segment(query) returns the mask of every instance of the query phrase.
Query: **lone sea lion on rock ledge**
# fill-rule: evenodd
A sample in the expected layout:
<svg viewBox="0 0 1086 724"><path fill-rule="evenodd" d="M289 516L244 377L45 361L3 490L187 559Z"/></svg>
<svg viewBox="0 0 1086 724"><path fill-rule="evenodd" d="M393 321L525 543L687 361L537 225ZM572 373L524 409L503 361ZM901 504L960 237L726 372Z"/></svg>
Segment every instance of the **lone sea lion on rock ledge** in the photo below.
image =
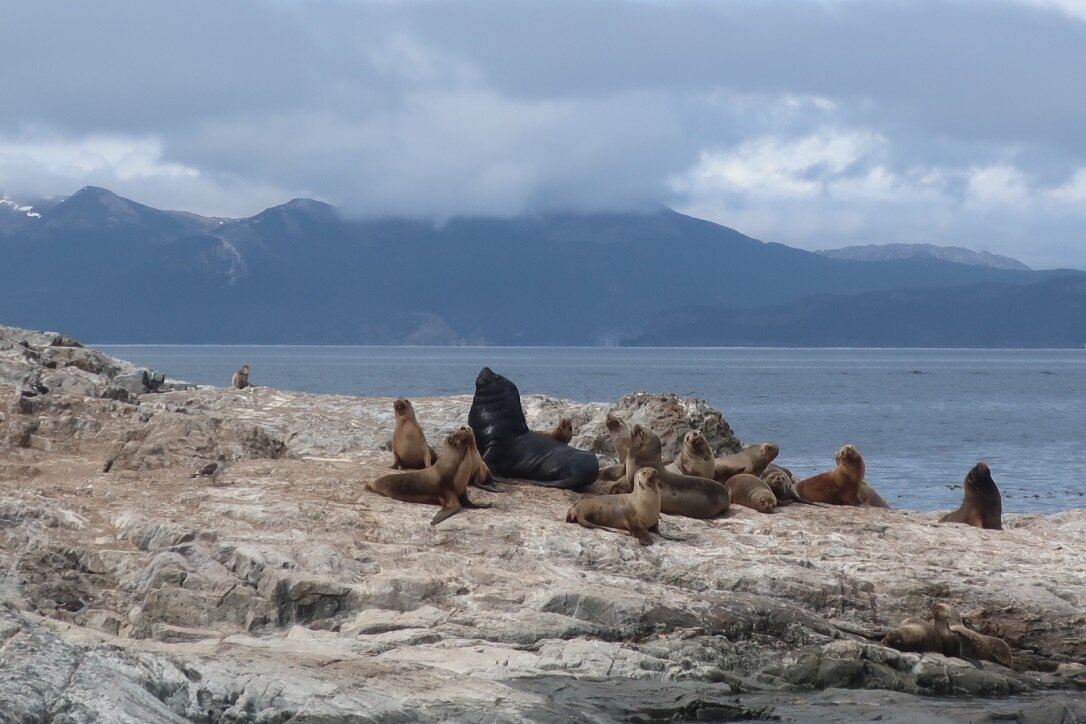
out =
<svg viewBox="0 0 1086 724"><path fill-rule="evenodd" d="M834 469L800 481L795 487L796 492L806 500L837 505L846 505L859 506L863 503L859 493L864 480L865 466L863 458L857 449L852 444L846 444L835 452L834 460L838 464Z"/></svg>
<svg viewBox="0 0 1086 724"><path fill-rule="evenodd" d="M958 509L940 518L939 522L956 522L987 529L1002 530L1001 517L1001 496L986 463L980 462L970 469L964 480L963 501Z"/></svg>
<svg viewBox="0 0 1086 724"><path fill-rule="evenodd" d="M484 367L476 378L476 388L469 414L469 424L475 432L475 436L483 458L494 474L527 481L539 485L575 490L580 490L594 482L599 474L599 463L595 454L574 448L558 441L534 433L527 427L518 387L508 379Z"/></svg>

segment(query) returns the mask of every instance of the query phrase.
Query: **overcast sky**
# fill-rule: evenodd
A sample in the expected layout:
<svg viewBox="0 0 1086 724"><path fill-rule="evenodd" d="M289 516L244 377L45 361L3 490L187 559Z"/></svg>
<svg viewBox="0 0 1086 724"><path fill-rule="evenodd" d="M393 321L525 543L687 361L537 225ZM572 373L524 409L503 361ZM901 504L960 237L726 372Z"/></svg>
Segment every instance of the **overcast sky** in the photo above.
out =
<svg viewBox="0 0 1086 724"><path fill-rule="evenodd" d="M0 2L0 192L13 196L66 195L93 183L152 206L228 216L246 216L299 195L320 198L355 214L428 216L642 208L661 203L766 240L812 249L867 243L918 242L966 246L1014 256L1036 267L1086 265L1086 0L812 0L808 2L643 0L429 1L300 0L27 2Z"/></svg>

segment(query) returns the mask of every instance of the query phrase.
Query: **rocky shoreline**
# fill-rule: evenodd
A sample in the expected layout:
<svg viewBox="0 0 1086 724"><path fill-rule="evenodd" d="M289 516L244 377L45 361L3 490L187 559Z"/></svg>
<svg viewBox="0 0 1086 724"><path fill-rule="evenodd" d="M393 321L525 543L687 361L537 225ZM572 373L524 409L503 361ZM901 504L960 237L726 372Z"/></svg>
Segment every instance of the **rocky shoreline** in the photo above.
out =
<svg viewBox="0 0 1086 724"><path fill-rule="evenodd" d="M666 518L669 529L687 539L643 548L628 536L564 524L564 513L580 495L519 484L473 494L494 508L467 511L434 528L427 524L433 510L366 493L362 482L387 472L393 400L252 389L192 388L90 350L65 337L0 327L0 721L208 722L749 720L836 721L1076 721L1086 717L1086 570L1080 554L1086 511L1004 516L1004 532L936 524L938 512L790 506L768 516L740 508L715 521ZM702 429L718 453L737 450L740 442L720 414L696 400L643 393L609 404L580 404L530 394L523 398L530 426L547 430L561 416L573 417L577 447L610 453L603 417L610 409L653 428L673 451L688 428ZM930 654L905 654L877 645L882 632L941 600L969 613L971 626L1011 644L1015 668ZM420 422L431 440L466 420L470 396L413 399ZM217 486L193 481L188 474L220 452L230 461ZM46 394L23 398L17 392L31 382L50 388Z"/></svg>

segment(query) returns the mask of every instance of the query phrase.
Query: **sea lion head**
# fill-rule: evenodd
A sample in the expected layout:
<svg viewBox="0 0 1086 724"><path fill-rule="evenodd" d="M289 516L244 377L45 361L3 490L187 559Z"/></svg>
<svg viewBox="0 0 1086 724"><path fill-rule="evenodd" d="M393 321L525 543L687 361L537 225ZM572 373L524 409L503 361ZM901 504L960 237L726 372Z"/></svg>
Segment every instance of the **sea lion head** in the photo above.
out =
<svg viewBox="0 0 1086 724"><path fill-rule="evenodd" d="M488 367L483 367L478 374L475 383L477 389L484 388L493 384L503 378L495 373Z"/></svg>
<svg viewBox="0 0 1086 724"><path fill-rule="evenodd" d="M950 619L950 607L942 603L934 603L930 608L930 613L934 621L938 622L942 622L944 621L949 623Z"/></svg>
<svg viewBox="0 0 1086 724"><path fill-rule="evenodd" d="M712 457L712 451L703 433L697 430L693 430L685 434L683 443L685 448L689 449L692 453L701 458Z"/></svg>
<svg viewBox="0 0 1086 724"><path fill-rule="evenodd" d="M572 436L573 431L571 418L564 417L560 419L556 427L555 431Z"/></svg>
<svg viewBox="0 0 1086 724"><path fill-rule="evenodd" d="M247 375L248 374L250 370L249 365L245 364L239 369L242 373Z"/></svg>
<svg viewBox="0 0 1086 724"><path fill-rule="evenodd" d="M652 490L659 491L659 473L653 468L646 467L639 469L635 477L635 487Z"/></svg>
<svg viewBox="0 0 1086 724"><path fill-rule="evenodd" d="M463 426L446 436L445 443L446 446L456 450L467 450L473 439L473 435L470 429L463 429L467 426Z"/></svg>
<svg viewBox="0 0 1086 724"><path fill-rule="evenodd" d="M622 429L626 427L626 423L621 419L611 413L608 413L605 420L605 424L609 432L614 433L621 431Z"/></svg>
<svg viewBox="0 0 1086 724"><path fill-rule="evenodd" d="M849 443L847 443L836 451L834 458L835 462L841 465L848 466L854 466L863 464L863 459L857 448Z"/></svg>
<svg viewBox="0 0 1086 724"><path fill-rule="evenodd" d="M650 457L659 456L661 452L661 440L651 430L639 424L635 424L631 431L631 453L636 452L643 457Z"/></svg>
<svg viewBox="0 0 1086 724"><path fill-rule="evenodd" d="M399 398L394 401L394 411L397 417L410 414L413 414L413 408L409 400L405 398Z"/></svg>
<svg viewBox="0 0 1086 724"><path fill-rule="evenodd" d="M755 446L759 448L767 463L775 460L779 453L779 446L774 443L761 443Z"/></svg>
<svg viewBox="0 0 1086 724"><path fill-rule="evenodd" d="M989 468L984 462L979 462L967 473L964 484L967 489L978 490L989 490L996 487Z"/></svg>
<svg viewBox="0 0 1086 724"><path fill-rule="evenodd" d="M469 425L463 424L456 428L455 432L462 432L466 433L468 440L468 448L476 448L477 444L473 429Z"/></svg>

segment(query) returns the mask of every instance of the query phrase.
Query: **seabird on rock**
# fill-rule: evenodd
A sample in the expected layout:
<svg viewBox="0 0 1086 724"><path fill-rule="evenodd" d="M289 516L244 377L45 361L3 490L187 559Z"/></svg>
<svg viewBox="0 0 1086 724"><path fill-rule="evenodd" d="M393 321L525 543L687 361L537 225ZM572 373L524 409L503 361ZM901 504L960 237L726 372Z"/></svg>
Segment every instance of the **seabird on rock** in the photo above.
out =
<svg viewBox="0 0 1086 724"><path fill-rule="evenodd" d="M212 482L216 482L218 478L225 468L225 455L220 454L214 462L208 463L199 469L197 472L190 476L192 478L203 478L208 479Z"/></svg>

